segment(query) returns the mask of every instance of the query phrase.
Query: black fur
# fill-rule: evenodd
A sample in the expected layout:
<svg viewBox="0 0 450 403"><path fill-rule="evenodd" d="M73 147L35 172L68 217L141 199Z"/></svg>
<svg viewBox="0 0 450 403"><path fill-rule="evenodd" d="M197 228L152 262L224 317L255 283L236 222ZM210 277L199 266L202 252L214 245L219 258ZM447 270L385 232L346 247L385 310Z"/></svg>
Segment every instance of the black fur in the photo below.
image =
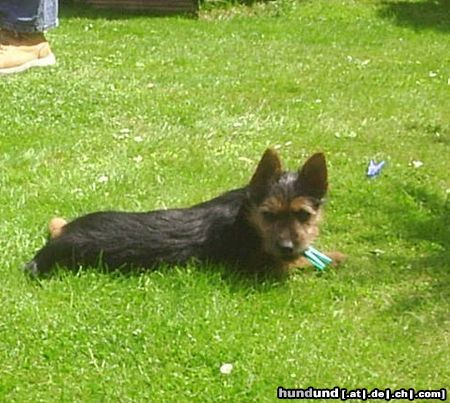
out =
<svg viewBox="0 0 450 403"><path fill-rule="evenodd" d="M247 188L241 188L190 208L151 211L146 213L98 212L83 216L67 224L59 237L49 240L45 245L26 266L31 273L40 274L48 272L56 265L77 269L80 266L97 266L101 264L111 269L120 268L152 268L162 263L173 264L183 264L192 259L203 261L213 261L234 264L244 261L251 252L258 248L259 237L244 219L245 211L249 204L249 193Z"/></svg>

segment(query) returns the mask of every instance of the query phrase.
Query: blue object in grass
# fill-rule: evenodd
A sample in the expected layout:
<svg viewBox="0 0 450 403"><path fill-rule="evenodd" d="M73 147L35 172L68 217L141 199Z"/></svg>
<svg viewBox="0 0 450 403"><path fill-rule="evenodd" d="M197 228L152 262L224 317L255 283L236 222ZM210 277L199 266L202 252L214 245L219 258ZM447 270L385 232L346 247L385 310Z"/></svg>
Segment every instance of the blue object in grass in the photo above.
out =
<svg viewBox="0 0 450 403"><path fill-rule="evenodd" d="M370 160L369 165L367 171L367 175L369 178L373 178L379 175L380 174L382 169L385 164L385 162L384 160L378 163L377 164L374 160Z"/></svg>
<svg viewBox="0 0 450 403"><path fill-rule="evenodd" d="M332 259L327 256L316 249L314 247L310 246L304 253L304 255L314 267L319 270L324 270L328 264L329 265L332 261Z"/></svg>

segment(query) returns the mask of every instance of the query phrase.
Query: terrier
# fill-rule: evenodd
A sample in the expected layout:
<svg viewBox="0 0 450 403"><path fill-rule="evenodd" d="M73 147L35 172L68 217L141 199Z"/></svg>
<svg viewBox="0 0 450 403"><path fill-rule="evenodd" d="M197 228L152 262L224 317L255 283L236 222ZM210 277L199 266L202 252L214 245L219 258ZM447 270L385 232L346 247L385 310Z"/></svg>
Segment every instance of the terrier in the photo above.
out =
<svg viewBox="0 0 450 403"><path fill-rule="evenodd" d="M161 265L182 265L192 261L220 263L253 273L267 274L274 273L287 273L293 268L311 265L302 255L318 236L321 209L328 186L326 161L323 153L313 154L297 172L287 172L282 170L280 158L274 149L266 149L248 185L192 207L144 212L96 212L78 218L71 222L58 218L52 219L49 224L50 238L46 244L24 268L32 275L48 274L56 266L77 269L81 267L104 267L108 269L151 269ZM328 256L338 265L345 257L340 252L328 252Z"/></svg>

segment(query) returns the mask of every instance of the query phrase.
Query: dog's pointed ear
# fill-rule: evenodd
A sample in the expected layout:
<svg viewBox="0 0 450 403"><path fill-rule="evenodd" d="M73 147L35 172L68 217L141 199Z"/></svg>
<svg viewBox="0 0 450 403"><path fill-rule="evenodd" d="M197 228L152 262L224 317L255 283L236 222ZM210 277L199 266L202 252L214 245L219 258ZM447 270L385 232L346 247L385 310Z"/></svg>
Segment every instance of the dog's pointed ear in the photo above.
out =
<svg viewBox="0 0 450 403"><path fill-rule="evenodd" d="M309 158L299 170L298 178L296 182L296 187L300 193L321 200L326 194L328 186L328 176L325 155L322 153L316 153Z"/></svg>
<svg viewBox="0 0 450 403"><path fill-rule="evenodd" d="M276 151L269 148L264 153L249 184L250 194L252 198L256 200L261 199L264 197L270 184L278 180L282 173L281 162L279 157Z"/></svg>

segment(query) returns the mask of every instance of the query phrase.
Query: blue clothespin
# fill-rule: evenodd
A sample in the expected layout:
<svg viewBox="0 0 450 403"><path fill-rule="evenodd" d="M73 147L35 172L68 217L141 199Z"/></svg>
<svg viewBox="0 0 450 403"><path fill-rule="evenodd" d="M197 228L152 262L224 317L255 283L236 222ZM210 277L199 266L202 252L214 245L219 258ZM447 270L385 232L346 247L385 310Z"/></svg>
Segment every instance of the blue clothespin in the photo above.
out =
<svg viewBox="0 0 450 403"><path fill-rule="evenodd" d="M377 164L374 160L370 160L369 165L367 171L367 175L369 178L373 178L379 175L380 174L382 169L385 164L385 162L384 160L378 163Z"/></svg>
<svg viewBox="0 0 450 403"><path fill-rule="evenodd" d="M332 259L327 256L311 246L304 252L304 256L308 259L310 263L320 271L325 269L327 265L329 265L332 261Z"/></svg>

